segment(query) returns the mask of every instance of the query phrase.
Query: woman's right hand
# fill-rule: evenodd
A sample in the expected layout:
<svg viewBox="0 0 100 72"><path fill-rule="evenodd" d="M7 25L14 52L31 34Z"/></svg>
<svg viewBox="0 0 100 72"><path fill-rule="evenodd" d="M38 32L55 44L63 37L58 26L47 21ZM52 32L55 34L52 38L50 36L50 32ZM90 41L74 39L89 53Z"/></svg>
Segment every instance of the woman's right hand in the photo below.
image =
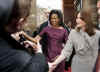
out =
<svg viewBox="0 0 100 72"><path fill-rule="evenodd" d="M58 65L53 62L52 63L48 62L49 68L49 72L53 72L53 71L57 66Z"/></svg>
<svg viewBox="0 0 100 72"><path fill-rule="evenodd" d="M39 42L37 44L27 40L28 41L24 41L24 43L27 49L28 46L31 46L35 52L36 53L42 53L42 51L41 46Z"/></svg>

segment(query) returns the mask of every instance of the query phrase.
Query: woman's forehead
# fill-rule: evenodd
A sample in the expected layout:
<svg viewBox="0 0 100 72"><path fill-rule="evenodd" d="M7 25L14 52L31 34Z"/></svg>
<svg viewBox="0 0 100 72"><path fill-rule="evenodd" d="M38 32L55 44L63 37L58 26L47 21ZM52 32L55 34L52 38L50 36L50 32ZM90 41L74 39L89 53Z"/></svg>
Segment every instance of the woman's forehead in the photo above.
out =
<svg viewBox="0 0 100 72"><path fill-rule="evenodd" d="M58 15L56 14L52 14L51 17L58 17Z"/></svg>

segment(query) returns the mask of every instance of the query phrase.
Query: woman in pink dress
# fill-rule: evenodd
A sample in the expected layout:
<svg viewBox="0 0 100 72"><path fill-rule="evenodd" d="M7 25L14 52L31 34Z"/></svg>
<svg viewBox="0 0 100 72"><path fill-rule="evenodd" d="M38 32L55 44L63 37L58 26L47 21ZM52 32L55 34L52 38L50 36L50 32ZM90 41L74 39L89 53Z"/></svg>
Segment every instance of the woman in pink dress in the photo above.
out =
<svg viewBox="0 0 100 72"><path fill-rule="evenodd" d="M57 10L52 10L50 13L49 18L49 22L50 24L42 30L38 36L35 38L39 40L43 37L41 36L45 34L47 37L47 50L46 54L44 53L48 62L52 62L60 55L61 51L63 48L63 44L67 41L68 35L67 31L68 30L64 29L63 24L63 18L61 12ZM58 66L53 72L64 72L65 66L65 61L62 61Z"/></svg>

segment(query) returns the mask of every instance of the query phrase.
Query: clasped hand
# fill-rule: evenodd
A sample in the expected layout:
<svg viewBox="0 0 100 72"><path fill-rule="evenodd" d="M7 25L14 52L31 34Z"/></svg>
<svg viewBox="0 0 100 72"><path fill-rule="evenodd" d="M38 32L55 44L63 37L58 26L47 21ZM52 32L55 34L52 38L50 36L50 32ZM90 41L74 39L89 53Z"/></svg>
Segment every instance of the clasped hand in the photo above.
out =
<svg viewBox="0 0 100 72"><path fill-rule="evenodd" d="M49 72L53 72L53 71L56 67L58 65L53 62L52 63L48 62L49 68Z"/></svg>

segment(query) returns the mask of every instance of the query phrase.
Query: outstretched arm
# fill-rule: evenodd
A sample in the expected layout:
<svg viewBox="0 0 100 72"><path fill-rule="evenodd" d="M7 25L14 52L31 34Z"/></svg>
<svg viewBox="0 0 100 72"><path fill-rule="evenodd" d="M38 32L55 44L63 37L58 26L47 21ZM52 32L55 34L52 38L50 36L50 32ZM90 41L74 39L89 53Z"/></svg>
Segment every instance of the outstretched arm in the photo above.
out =
<svg viewBox="0 0 100 72"><path fill-rule="evenodd" d="M20 34L24 35L25 38L35 43L38 43L36 42L40 40L42 38L38 35L34 38L25 33L26 32L21 31Z"/></svg>
<svg viewBox="0 0 100 72"><path fill-rule="evenodd" d="M70 55L72 54L73 48L73 41L72 37L73 39L72 35L73 37L73 31L72 31L69 36L68 39L68 40L65 46L60 55L53 63L49 63L49 66L50 70L54 70L58 64L62 62L65 58L69 59Z"/></svg>

